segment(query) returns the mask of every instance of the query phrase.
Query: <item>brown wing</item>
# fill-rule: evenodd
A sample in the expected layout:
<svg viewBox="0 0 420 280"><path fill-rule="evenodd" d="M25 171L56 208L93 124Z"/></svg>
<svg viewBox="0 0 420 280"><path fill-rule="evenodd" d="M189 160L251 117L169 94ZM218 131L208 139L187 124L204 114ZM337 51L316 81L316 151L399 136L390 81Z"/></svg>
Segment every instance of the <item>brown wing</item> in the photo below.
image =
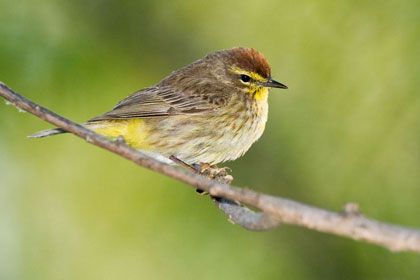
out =
<svg viewBox="0 0 420 280"><path fill-rule="evenodd" d="M93 118L87 122L91 122L103 120L122 119L142 118L159 117L163 117L171 115L188 114L197 114L209 111L214 110L222 104L220 103L226 103L228 96L226 95L221 95L211 94L212 99L206 94L193 94L173 91L171 87L167 86L156 86L154 87L146 88L134 93L125 99L121 101L110 111L100 116ZM219 102L214 102L215 99Z"/></svg>

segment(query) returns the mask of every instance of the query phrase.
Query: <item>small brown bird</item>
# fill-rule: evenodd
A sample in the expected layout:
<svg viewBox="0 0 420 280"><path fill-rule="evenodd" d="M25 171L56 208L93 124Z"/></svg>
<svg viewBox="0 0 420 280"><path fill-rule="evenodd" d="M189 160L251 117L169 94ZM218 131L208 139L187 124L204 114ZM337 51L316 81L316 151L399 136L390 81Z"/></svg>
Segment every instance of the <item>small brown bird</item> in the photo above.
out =
<svg viewBox="0 0 420 280"><path fill-rule="evenodd" d="M90 120L83 125L89 129L113 139L123 136L127 144L165 162L170 162L169 158L174 157L188 164L197 164L206 163L211 165L235 159L243 155L262 134L267 120L269 88L288 88L271 78L271 68L263 55L251 48L238 47L228 50L216 51L172 73L157 84L134 93L117 104L111 111ZM43 137L63 133L62 129L52 129L36 134L30 137Z"/></svg>

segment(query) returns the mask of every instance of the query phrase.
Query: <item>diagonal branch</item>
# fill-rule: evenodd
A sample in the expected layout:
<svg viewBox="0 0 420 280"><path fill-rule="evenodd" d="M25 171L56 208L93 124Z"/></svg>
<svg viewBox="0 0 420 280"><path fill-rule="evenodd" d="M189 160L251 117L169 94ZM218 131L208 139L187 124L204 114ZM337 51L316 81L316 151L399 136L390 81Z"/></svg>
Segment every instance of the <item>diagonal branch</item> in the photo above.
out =
<svg viewBox="0 0 420 280"><path fill-rule="evenodd" d="M251 230L263 230L272 228L282 223L292 224L320 231L327 232L379 245L394 251L414 251L420 253L420 230L380 222L363 216L353 204L347 204L343 212L333 212L284 198L272 196L247 189L231 186L214 180L210 180L202 176L159 162L144 155L140 152L126 145L122 142L114 142L54 113L16 93L0 82L0 95L17 107L29 112L50 123L82 138L88 142L108 150L125 158L137 164L173 178L199 189L208 192L211 196L216 197L215 202L218 207L228 214L231 221ZM239 203L247 204L264 212L256 213L246 208L242 207Z"/></svg>

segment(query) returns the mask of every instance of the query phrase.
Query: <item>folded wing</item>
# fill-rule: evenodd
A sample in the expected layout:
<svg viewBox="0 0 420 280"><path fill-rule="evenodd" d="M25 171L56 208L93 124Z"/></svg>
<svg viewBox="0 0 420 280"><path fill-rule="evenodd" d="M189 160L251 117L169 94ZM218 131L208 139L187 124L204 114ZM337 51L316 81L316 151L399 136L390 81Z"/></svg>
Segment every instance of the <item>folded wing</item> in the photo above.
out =
<svg viewBox="0 0 420 280"><path fill-rule="evenodd" d="M104 120L126 119L139 118L166 117L165 116L184 114L198 114L214 110L227 102L228 95L223 94L218 96L214 94L199 94L179 92L175 91L169 86L163 87L156 86L154 87L149 87L134 93L118 103L112 110L102 115L89 120L88 122L92 122Z"/></svg>

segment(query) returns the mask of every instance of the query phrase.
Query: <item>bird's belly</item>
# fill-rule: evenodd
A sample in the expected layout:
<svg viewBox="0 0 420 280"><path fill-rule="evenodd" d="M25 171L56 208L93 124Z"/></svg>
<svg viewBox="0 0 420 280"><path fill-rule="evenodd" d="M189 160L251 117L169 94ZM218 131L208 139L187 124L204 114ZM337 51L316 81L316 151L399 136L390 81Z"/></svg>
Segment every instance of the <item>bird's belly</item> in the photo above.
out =
<svg viewBox="0 0 420 280"><path fill-rule="evenodd" d="M236 159L244 154L256 140L260 137L264 130L267 117L267 110L264 110L258 114L252 111L247 111L237 114L228 114L208 116L206 118L197 116L175 116L170 118L158 120L148 120L149 126L155 128L148 132L147 143L152 150L161 154L167 157L173 155L189 164L203 162L213 164Z"/></svg>
<svg viewBox="0 0 420 280"><path fill-rule="evenodd" d="M245 109L240 107L224 113L217 112L204 116L188 115L179 115L166 118L137 119L104 121L90 124L88 127L101 134L114 139L121 135L130 146L145 151L150 155L158 155L157 159L168 158L173 155L189 164L202 162L213 164L236 159L244 154L256 140L260 137L264 130L267 117L268 108L266 103L254 103L253 107Z"/></svg>

